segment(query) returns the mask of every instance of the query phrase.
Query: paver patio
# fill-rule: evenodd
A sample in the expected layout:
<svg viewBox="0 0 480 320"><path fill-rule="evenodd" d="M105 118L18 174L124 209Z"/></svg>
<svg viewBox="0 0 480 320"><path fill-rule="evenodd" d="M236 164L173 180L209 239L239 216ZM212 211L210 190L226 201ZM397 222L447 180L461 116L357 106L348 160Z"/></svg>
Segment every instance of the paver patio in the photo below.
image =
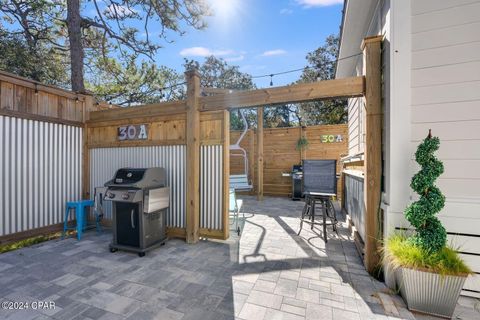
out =
<svg viewBox="0 0 480 320"><path fill-rule="evenodd" d="M99 235L89 231L81 242L71 239L52 241L0 255L0 296L2 301L55 301L56 310L0 310L0 318L11 319L208 319L408 319L421 318L411 314L398 296L390 295L384 284L370 277L366 272L340 215L341 225L338 236L333 233L329 234L329 241L325 246L319 229L313 230L306 226L298 237L298 216L303 204L283 198L266 198L261 204L250 197L244 197L244 210L247 218L241 240L233 236L227 241L202 241L196 245L188 245L182 240L169 240L166 245L140 258L135 254L123 252L109 253L108 246L111 236L109 232ZM462 319L479 319L480 315L475 309L476 300L462 298L455 314Z"/></svg>

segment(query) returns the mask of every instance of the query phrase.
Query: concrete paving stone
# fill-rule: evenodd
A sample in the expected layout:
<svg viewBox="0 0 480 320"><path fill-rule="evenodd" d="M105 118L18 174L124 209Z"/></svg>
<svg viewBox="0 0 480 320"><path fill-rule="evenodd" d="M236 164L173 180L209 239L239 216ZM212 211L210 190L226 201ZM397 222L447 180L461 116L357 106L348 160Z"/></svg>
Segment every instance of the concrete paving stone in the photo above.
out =
<svg viewBox="0 0 480 320"><path fill-rule="evenodd" d="M280 275L280 271L265 271L260 274L258 278L260 280L271 281L275 282L279 279Z"/></svg>
<svg viewBox="0 0 480 320"><path fill-rule="evenodd" d="M238 316L240 319L249 320L257 320L264 319L265 316L267 311L267 308L258 305L252 304L248 303L245 303L241 311Z"/></svg>
<svg viewBox="0 0 480 320"><path fill-rule="evenodd" d="M84 316L93 319L98 319L100 318L107 313L107 311L102 309L91 306L89 306L86 310L81 313L83 317Z"/></svg>
<svg viewBox="0 0 480 320"><path fill-rule="evenodd" d="M331 310L333 310L333 319L338 320L361 320L360 317L361 316L357 313L341 309L335 308L335 307Z"/></svg>
<svg viewBox="0 0 480 320"><path fill-rule="evenodd" d="M178 296L178 297L172 300L166 307L166 308L177 311L183 313L187 313L191 310L200 306L200 298L196 298L186 299L182 296Z"/></svg>
<svg viewBox="0 0 480 320"><path fill-rule="evenodd" d="M287 312L302 316L305 316L306 314L306 308L299 307L290 305L291 304L282 304L281 306L281 310Z"/></svg>
<svg viewBox="0 0 480 320"><path fill-rule="evenodd" d="M345 309L345 303L343 302L328 299L320 298L320 302L318 303L332 307L338 308L341 309Z"/></svg>
<svg viewBox="0 0 480 320"><path fill-rule="evenodd" d="M307 304L307 302L293 298L288 297L284 297L282 303L302 308L306 308Z"/></svg>
<svg viewBox="0 0 480 320"><path fill-rule="evenodd" d="M92 307L87 304L85 304L81 302L75 302L71 304L70 304L62 309L60 312L55 313L52 317L55 319L63 320L66 319L71 319L81 314L89 308Z"/></svg>
<svg viewBox="0 0 480 320"><path fill-rule="evenodd" d="M351 311L354 312L358 312L358 307L355 298L345 297L344 298L344 306L345 310Z"/></svg>
<svg viewBox="0 0 480 320"><path fill-rule="evenodd" d="M306 309L306 320L320 320L318 319L327 320L332 320L333 318L333 312L332 307L328 306L310 303L308 303Z"/></svg>
<svg viewBox="0 0 480 320"><path fill-rule="evenodd" d="M306 317L300 315L288 312L272 309L267 309L267 311L264 318L266 320L304 320L305 318Z"/></svg>
<svg viewBox="0 0 480 320"><path fill-rule="evenodd" d="M280 295L287 297L291 297L293 298L295 297L297 292L298 282L294 280L280 278L277 282L274 291L275 294Z"/></svg>
<svg viewBox="0 0 480 320"><path fill-rule="evenodd" d="M352 319L390 319L376 294L387 289L384 284L371 278L365 270L343 221L344 215L339 210L339 235L328 230L329 241L326 245L322 240L321 228L304 228L300 236L295 235L299 228L298 215L302 208L302 203L279 198L267 198L262 202L257 202L251 197L243 197L247 220L241 239L235 236L226 241L201 241L195 246L186 245L183 240L171 239L166 246L151 252L141 259L134 254L125 252L109 253L107 244L112 239L109 231L97 236L95 232L86 232L83 240L69 239L52 241L0 255L0 273L8 272L8 277L0 277L0 297L11 299L44 299L56 301L56 313L14 314L17 319L39 318L72 319L148 319L213 318L217 320L230 319L325 319L354 317ZM476 317L472 300L460 301L455 315L469 317ZM402 319L414 319L414 315L405 308L398 296L392 296L392 300ZM5 318L4 310L0 310L0 318Z"/></svg>
<svg viewBox="0 0 480 320"><path fill-rule="evenodd" d="M295 298L299 300L303 300L303 301L315 303L319 303L320 297L320 295L318 291L302 288L297 288L296 294Z"/></svg>
<svg viewBox="0 0 480 320"><path fill-rule="evenodd" d="M258 291L262 291L266 292L273 293L278 285L278 282L277 284L274 282L262 280L258 279L255 283L253 289Z"/></svg>
<svg viewBox="0 0 480 320"><path fill-rule="evenodd" d="M300 277L298 281L298 287L305 288L309 288L310 279L306 278L304 278Z"/></svg>
<svg viewBox="0 0 480 320"><path fill-rule="evenodd" d="M135 312L139 305L138 301L130 298L126 297L110 292L106 291L102 291L90 288L86 288L72 295L72 299L110 312L125 316L128 316Z"/></svg>
<svg viewBox="0 0 480 320"><path fill-rule="evenodd" d="M81 280L85 281L85 278L79 276L74 274L68 274L68 273L50 281L52 283L63 287L67 287L72 283L77 280Z"/></svg>
<svg viewBox="0 0 480 320"><path fill-rule="evenodd" d="M293 280L299 281L298 280L300 277L300 273L299 271L287 270L282 270L280 273L280 278L288 279Z"/></svg>
<svg viewBox="0 0 480 320"><path fill-rule="evenodd" d="M255 283L238 280L234 280L233 283L233 292L237 293L248 294L250 293L253 288L255 284Z"/></svg>
<svg viewBox="0 0 480 320"><path fill-rule="evenodd" d="M339 295L341 296L355 298L354 291L350 286L344 286L336 284L330 284L331 292L334 295Z"/></svg>
<svg viewBox="0 0 480 320"><path fill-rule="evenodd" d="M213 311L216 310L216 309L223 299L221 296L211 295L212 294L208 294L206 295L202 295L204 296L200 299L201 303L200 305L202 309L209 311Z"/></svg>
<svg viewBox="0 0 480 320"><path fill-rule="evenodd" d="M96 288L100 290L107 290L116 294L141 301L148 301L154 297L159 291L158 289L150 287L140 284L128 281L123 281L118 284L109 288L105 289L100 288L96 285L92 286L92 288Z"/></svg>
<svg viewBox="0 0 480 320"><path fill-rule="evenodd" d="M247 299L247 303L257 304L258 305L270 308L276 309L280 309L282 302L283 298L282 296L264 292L253 290L252 290L249 295Z"/></svg>

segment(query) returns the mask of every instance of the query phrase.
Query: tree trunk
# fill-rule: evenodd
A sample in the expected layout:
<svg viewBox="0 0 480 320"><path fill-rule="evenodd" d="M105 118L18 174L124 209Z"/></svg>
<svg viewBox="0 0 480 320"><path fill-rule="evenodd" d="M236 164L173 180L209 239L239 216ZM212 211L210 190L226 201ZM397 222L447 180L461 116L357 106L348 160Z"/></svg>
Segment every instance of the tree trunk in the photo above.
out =
<svg viewBox="0 0 480 320"><path fill-rule="evenodd" d="M82 41L81 19L80 12L80 0L67 0L67 23L69 40L71 65L71 83L73 91L81 92L85 92L83 71L84 61L84 53Z"/></svg>

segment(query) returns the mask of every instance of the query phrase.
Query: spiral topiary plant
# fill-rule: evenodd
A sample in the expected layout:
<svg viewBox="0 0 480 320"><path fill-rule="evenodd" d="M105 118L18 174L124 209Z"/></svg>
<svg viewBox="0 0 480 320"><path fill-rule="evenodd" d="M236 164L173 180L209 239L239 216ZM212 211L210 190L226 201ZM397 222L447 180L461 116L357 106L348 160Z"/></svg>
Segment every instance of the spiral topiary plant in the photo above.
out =
<svg viewBox="0 0 480 320"><path fill-rule="evenodd" d="M416 245L428 252L437 252L445 247L447 236L446 231L439 220L435 215L441 211L445 203L445 198L438 187L435 186L434 182L444 171L443 163L435 157L434 152L439 149L440 141L438 137L432 137L430 130L428 135L418 147L415 156L416 162L421 165L421 170L413 176L410 186L416 192L420 195L420 199L406 208L405 213L406 219L416 228L416 234L409 239L412 244Z"/></svg>

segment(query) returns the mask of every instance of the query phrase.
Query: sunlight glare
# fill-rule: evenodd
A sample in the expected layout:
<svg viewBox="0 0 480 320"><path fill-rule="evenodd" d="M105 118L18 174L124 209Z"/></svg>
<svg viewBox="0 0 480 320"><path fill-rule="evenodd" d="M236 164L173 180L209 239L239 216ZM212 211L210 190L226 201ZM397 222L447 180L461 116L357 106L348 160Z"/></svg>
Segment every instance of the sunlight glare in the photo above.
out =
<svg viewBox="0 0 480 320"><path fill-rule="evenodd" d="M210 2L211 8L213 11L214 16L220 19L229 19L233 17L236 12L238 12L241 1L239 0L209 0Z"/></svg>

